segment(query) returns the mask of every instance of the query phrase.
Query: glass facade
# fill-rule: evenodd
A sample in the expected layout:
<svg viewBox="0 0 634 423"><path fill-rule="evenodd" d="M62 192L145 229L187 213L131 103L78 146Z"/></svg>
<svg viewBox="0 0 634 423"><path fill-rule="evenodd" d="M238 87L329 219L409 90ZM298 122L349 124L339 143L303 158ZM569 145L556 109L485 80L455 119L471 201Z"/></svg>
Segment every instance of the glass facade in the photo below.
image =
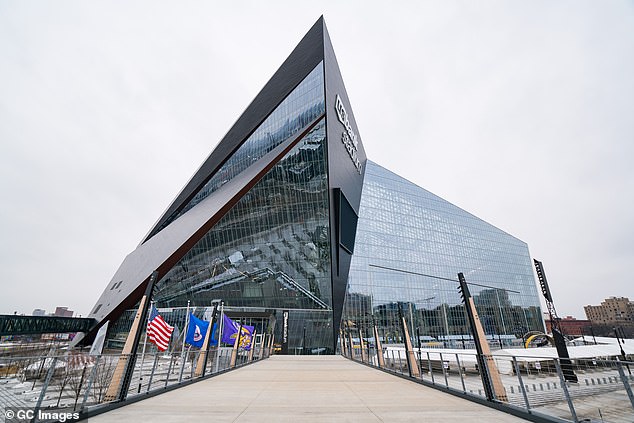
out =
<svg viewBox="0 0 634 423"><path fill-rule="evenodd" d="M370 337L373 321L378 324L380 336L399 343L401 330L398 324L398 308L402 310L412 337L418 332L422 339L439 342L448 347L455 346L470 333L458 287L457 273L462 272L468 283L486 333L506 343L530 330L544 330L538 295L527 245L523 242L372 162L367 161L356 239L343 315L344 326L362 330Z"/></svg>
<svg viewBox="0 0 634 423"><path fill-rule="evenodd" d="M161 230L206 198L223 185L228 182L285 140L291 137L316 118L324 113L324 96L323 65L321 62L278 106L263 122L227 160L221 167L188 203L184 207L169 218L155 233Z"/></svg>
<svg viewBox="0 0 634 423"><path fill-rule="evenodd" d="M214 225L156 285L153 297L159 307L184 307L189 299L192 306L208 306L214 300L221 300L232 313L269 313L281 321L282 311L289 310L289 349L304 347L314 349L332 346L332 302L326 136L325 117L310 131ZM323 67L319 65L279 106L207 184L188 207L205 197L283 141L297 134L300 129L324 113ZM281 338L281 325L277 326L276 340Z"/></svg>
<svg viewBox="0 0 634 423"><path fill-rule="evenodd" d="M192 180L201 187L194 193L186 185L187 199L172 205L163 225L152 230L153 242L144 242L125 259L91 314L97 319L113 319L113 333L122 334L129 328L131 312L115 322L125 307L135 301L149 275L158 268L161 276L154 288L153 299L158 309L181 324L188 301L199 314L221 299L228 314L254 322L262 330L271 331L279 344L284 324L289 353L335 353L334 328L343 302L342 326L364 330L369 337L375 321L384 337L398 341L401 335L397 317L402 310L413 333L447 344L468 336L469 331L457 286L457 273L464 272L487 334L508 340L532 330L544 330L531 259L526 244L368 160L364 176L350 171L350 158L366 161L360 139L358 150L345 142L348 137L355 138L354 118L335 61L327 62L325 74L323 58L331 55L319 24L312 35L300 44L249 108L207 163L220 166L214 172L204 165ZM203 200L222 202L239 191L241 197L219 205L224 215L205 216ZM167 231L154 235L192 210L192 218L173 226L175 231L186 231L175 236ZM247 181L244 172L257 162L257 172L267 172L256 181ZM273 163L265 156L281 144L288 153ZM348 197L357 200L362 187L358 221ZM218 189L233 179L235 192L223 193ZM255 129L245 122L260 122ZM353 253L349 270L347 253ZM187 239L187 247L177 244ZM198 232L201 223L207 231ZM333 134L328 140L328 128Z"/></svg>

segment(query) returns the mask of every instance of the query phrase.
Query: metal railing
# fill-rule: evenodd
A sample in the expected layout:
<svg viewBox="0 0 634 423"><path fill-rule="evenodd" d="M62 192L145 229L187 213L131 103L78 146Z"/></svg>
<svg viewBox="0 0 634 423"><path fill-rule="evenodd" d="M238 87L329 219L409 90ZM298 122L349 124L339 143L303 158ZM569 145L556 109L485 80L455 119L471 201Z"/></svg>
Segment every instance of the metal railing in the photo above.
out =
<svg viewBox="0 0 634 423"><path fill-rule="evenodd" d="M542 420L579 422L583 421L600 422L634 422L634 398L633 394L634 374L634 363L617 359L572 359L572 369L577 377L577 382L567 381L559 358L547 357L523 356L520 348L516 355L492 354L492 358L503 386L499 397L493 399L497 407L518 414L533 415ZM414 349L415 364L420 368L419 377L413 377L404 347L388 345L383 347L383 370L401 375L434 387L475 399L481 402L487 400L482 378L478 366L477 356L474 352L432 349ZM371 344L363 352L356 344L345 356L370 366L381 368L376 349Z"/></svg>
<svg viewBox="0 0 634 423"><path fill-rule="evenodd" d="M88 353L71 351L63 353L50 353L46 356L36 355L13 357L0 357L0 411L12 409L33 410L32 415L38 416L38 410L78 413L84 417L98 413L123 401L109 398L107 394L112 380L117 378L115 374L119 360L131 358L121 354L104 354L92 357ZM232 347L211 348L204 371L198 363L203 363L205 351L193 350L178 351L171 353L154 352L138 353L131 381L123 402L132 401L205 378L269 357L270 350L259 345L255 345L253 352L242 350L237 353L234 367L231 363ZM0 413L0 421L4 421L5 413ZM36 417L30 421L37 421Z"/></svg>

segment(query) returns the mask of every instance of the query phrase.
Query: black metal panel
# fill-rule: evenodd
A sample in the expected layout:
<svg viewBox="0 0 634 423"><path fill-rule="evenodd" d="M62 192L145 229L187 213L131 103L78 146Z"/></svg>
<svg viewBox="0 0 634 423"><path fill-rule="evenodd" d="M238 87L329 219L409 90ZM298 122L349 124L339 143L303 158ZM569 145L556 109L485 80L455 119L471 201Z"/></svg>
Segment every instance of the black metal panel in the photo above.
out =
<svg viewBox="0 0 634 423"><path fill-rule="evenodd" d="M87 332L93 328L97 323L96 319L88 318L60 317L58 316L29 316L7 315L0 315L0 336L15 335L23 335L53 333L64 333Z"/></svg>
<svg viewBox="0 0 634 423"><path fill-rule="evenodd" d="M338 234L335 228L339 227L339 215L337 205L339 194L333 191L338 188L358 216L366 161L366 156L358 129L328 33L324 22L324 67L326 98L326 111L328 146L328 163L330 198L330 210L332 273L333 318L333 336L335 349L338 336L344 300L347 287L348 275L352 256L349 251L339 245ZM346 112L350 128L355 134L358 141L353 158L342 139L348 131L338 116L337 109L337 97ZM355 157L359 162L355 164Z"/></svg>
<svg viewBox="0 0 634 423"><path fill-rule="evenodd" d="M279 104L323 59L323 17L321 16L281 66L247 108L209 156L161 217L143 241L143 243L156 234L161 226L173 215L185 206L224 163Z"/></svg>

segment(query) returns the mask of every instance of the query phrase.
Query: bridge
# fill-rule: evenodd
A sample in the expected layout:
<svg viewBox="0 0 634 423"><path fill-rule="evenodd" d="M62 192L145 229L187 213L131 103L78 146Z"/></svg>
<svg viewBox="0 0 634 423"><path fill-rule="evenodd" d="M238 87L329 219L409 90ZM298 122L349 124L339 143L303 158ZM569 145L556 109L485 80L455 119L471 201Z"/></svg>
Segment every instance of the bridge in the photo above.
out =
<svg viewBox="0 0 634 423"><path fill-rule="evenodd" d="M51 333L64 333L87 332L96 325L96 320L91 318L57 317L59 316L32 316L10 315L0 315L0 336L15 335L29 335Z"/></svg>
<svg viewBox="0 0 634 423"><path fill-rule="evenodd" d="M475 421L520 422L525 420L507 413L377 370L339 356L273 356L248 366L91 417L89 421L100 423L143 420L165 422L211 420L220 422L281 421L323 422L357 421L370 422L395 421L429 421L458 422Z"/></svg>

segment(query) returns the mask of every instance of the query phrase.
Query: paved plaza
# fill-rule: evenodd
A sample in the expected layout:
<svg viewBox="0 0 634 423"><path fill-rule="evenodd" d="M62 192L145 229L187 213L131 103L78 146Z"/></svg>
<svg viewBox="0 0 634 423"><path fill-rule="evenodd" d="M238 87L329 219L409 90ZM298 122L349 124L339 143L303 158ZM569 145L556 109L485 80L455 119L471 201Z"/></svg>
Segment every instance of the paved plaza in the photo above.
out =
<svg viewBox="0 0 634 423"><path fill-rule="evenodd" d="M492 421L499 422L520 422L525 420L362 365L338 356L274 356L267 360L126 406L91 418L90 422L133 421L160 421L164 423L185 421L254 422L291 421L296 422L401 422L405 421L452 422Z"/></svg>

